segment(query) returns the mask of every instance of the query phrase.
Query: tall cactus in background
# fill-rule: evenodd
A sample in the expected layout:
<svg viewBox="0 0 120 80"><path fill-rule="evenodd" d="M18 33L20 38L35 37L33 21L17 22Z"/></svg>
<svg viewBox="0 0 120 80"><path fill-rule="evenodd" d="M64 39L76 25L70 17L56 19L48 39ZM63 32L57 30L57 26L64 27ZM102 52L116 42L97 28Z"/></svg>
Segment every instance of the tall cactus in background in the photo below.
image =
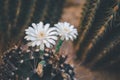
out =
<svg viewBox="0 0 120 80"><path fill-rule="evenodd" d="M83 15L83 18L80 26L79 33L80 35L76 43L79 47L79 50L77 51L78 59L80 59L82 64L88 66L86 67L97 68L102 68L106 66L110 66L110 64L114 64L117 60L119 62L118 58L114 58L117 56L119 56L119 47L120 49L119 42L120 37L119 28L120 27L119 24L120 24L119 19L120 21L119 12L119 0L94 0L96 1L86 0L88 1L87 4L88 4L87 9L85 5L85 12L82 13L85 13L81 15ZM111 56L112 55L114 56Z"/></svg>
<svg viewBox="0 0 120 80"><path fill-rule="evenodd" d="M120 79L119 76L118 78L120 72L119 70L120 64L119 66L120 58L120 21L120 1L118 0L87 0L86 4L84 6L83 11L81 15L83 15L81 19L81 20L80 24L78 28L79 36L75 43L75 45L77 49L77 59L80 63L82 66L86 66L88 68L96 71L101 74L98 75L106 75L107 78L102 78L102 80L116 80ZM115 77L112 79L111 75ZM104 72L106 74L103 74ZM101 73L102 71L103 73ZM107 76L108 74L108 78Z"/></svg>
<svg viewBox="0 0 120 80"><path fill-rule="evenodd" d="M85 4L88 4L87 8L86 9L88 10L84 10L87 12L83 12L84 16L82 17L84 17L82 21L81 22L80 28L79 31L79 35L80 33L78 41L77 46L78 47L82 49L83 46L82 45L85 38L91 26L93 21L94 21L94 17L96 12L97 7L99 6L100 0L91 0L93 1L87 0L89 1ZM85 6L86 6L87 5L85 5Z"/></svg>
<svg viewBox="0 0 120 80"><path fill-rule="evenodd" d="M2 52L9 48L11 46L13 46L13 43L18 43L22 38L24 34L24 29L26 28L33 22L37 23L42 20L43 21L46 23L50 23L52 24L58 22L59 19L61 15L64 2L66 1L64 0L28 0L30 1L24 0L0 0L0 38L1 36L0 44L1 44L0 48L0 52Z"/></svg>

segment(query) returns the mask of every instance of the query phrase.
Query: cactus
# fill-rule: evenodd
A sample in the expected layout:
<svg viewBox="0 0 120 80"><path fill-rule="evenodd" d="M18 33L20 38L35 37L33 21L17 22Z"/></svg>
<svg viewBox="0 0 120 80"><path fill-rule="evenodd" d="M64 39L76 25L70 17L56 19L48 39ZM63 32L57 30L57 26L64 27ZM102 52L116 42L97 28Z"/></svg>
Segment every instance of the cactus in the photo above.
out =
<svg viewBox="0 0 120 80"><path fill-rule="evenodd" d="M81 24L83 24L84 25L80 25L80 29L81 29L79 33L80 35L76 43L79 47L79 50L77 52L78 57L84 65L91 67L89 66L94 67L94 64L99 63L99 60L103 60L101 59L108 55L109 55L109 51L113 49L114 51L114 47L116 47L119 43L119 32L113 32L119 30L119 27L115 27L119 24L118 20L120 20L119 17L119 1L108 0L102 1L104 0L98 0L94 1L93 6L91 5L93 4L89 5L93 7L89 7L88 6L87 12L88 10L88 14L86 11L86 18L88 19L83 19ZM93 1L89 1L86 3L90 3ZM110 35L112 35L113 39L112 39ZM107 2L108 4L105 3ZM88 9L91 8L90 10ZM91 13L90 11L91 9ZM116 17L117 15L117 19ZM88 25L87 23L88 21Z"/></svg>
<svg viewBox="0 0 120 80"><path fill-rule="evenodd" d="M33 48L29 48L25 50L23 49L26 49L21 46L19 47L15 46L15 47L10 50L9 50L4 54L3 59L4 63L5 64L1 65L0 70L1 70L0 74L0 78L4 80L10 79L13 80L29 80L27 79L32 80L62 80L66 79L69 80L75 80L74 76L75 74L73 70L73 68L70 64L66 64L65 62L67 58L67 56L55 54L50 50L51 51L44 51L44 53L42 57L39 53L39 50ZM40 73L38 72L40 69ZM43 67L43 68L41 67L42 65ZM43 65L44 64L46 65Z"/></svg>
<svg viewBox="0 0 120 80"><path fill-rule="evenodd" d="M78 37L74 43L74 49L76 53L77 59L74 61L78 60L79 63L83 66L91 70L91 71L95 71L102 72L100 71L106 72L105 74L109 73L113 75L117 75L117 71L119 74L119 70L120 64L119 66L120 58L120 54L119 56L120 50L119 51L120 45L120 0L86 0L86 2L83 7L80 20L79 24L78 29L79 34ZM1 47L0 45L0 50L1 54L5 51L12 46L17 43L18 47L20 43L21 44L24 44L25 41L23 39L24 33L24 29L25 29L33 22L37 23L40 21L44 21L45 23L49 23L53 24L51 26L55 23L59 21L62 14L63 6L65 2L66 4L65 0L29 0L29 2L26 0L14 0L14 3L13 0L0 0L0 37L1 37L0 41ZM15 77L18 77L18 80L20 76L25 77L20 74L19 75L16 71L17 76L5 75L9 73L4 73L4 71L7 71L8 66L3 63L1 66L0 70L1 70L4 76L10 77L14 80ZM9 53L8 54L4 54L3 62L7 64L11 62L6 62L7 58L6 57ZM10 55L14 58L16 59L16 57L20 60L21 60L21 58L14 55L10 54ZM119 80L119 78L117 79L112 79L115 80ZM30 62L30 60L32 59L28 58ZM61 75L61 73L59 77L60 79ZM102 80L106 80L108 79L104 79ZM71 67L70 64L69 67ZM104 73L99 73L102 74ZM49 78L51 77L50 75Z"/></svg>

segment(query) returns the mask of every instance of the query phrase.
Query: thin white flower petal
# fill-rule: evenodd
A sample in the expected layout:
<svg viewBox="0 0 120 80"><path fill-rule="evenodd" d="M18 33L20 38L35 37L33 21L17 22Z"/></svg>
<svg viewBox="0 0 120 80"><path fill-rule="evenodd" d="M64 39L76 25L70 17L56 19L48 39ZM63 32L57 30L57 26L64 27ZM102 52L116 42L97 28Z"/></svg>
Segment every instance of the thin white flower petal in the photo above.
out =
<svg viewBox="0 0 120 80"><path fill-rule="evenodd" d="M42 27L44 26L43 23L44 22L40 22L37 24L37 28L38 32L41 31L43 31L44 28Z"/></svg>
<svg viewBox="0 0 120 80"><path fill-rule="evenodd" d="M64 30L60 27L58 28L57 26L56 31L62 33Z"/></svg>
<svg viewBox="0 0 120 80"><path fill-rule="evenodd" d="M36 34L31 32L26 32L27 35L36 36Z"/></svg>
<svg viewBox="0 0 120 80"><path fill-rule="evenodd" d="M29 27L28 30L28 32L30 32L34 33L35 30L31 27Z"/></svg>
<svg viewBox="0 0 120 80"><path fill-rule="evenodd" d="M55 30L54 32L51 32L47 35L58 35L58 34Z"/></svg>
<svg viewBox="0 0 120 80"><path fill-rule="evenodd" d="M70 35L69 34L69 38L73 41L73 37Z"/></svg>
<svg viewBox="0 0 120 80"><path fill-rule="evenodd" d="M34 36L34 37L38 34L30 32L26 32L26 34L30 36Z"/></svg>
<svg viewBox="0 0 120 80"><path fill-rule="evenodd" d="M78 35L78 32L77 31L73 32L76 34L74 35Z"/></svg>
<svg viewBox="0 0 120 80"><path fill-rule="evenodd" d="M59 23L54 25L58 28L57 29L61 31L64 30L63 26L64 28L64 24L63 23Z"/></svg>
<svg viewBox="0 0 120 80"><path fill-rule="evenodd" d="M38 46L40 46L41 42L42 41L37 41L36 44Z"/></svg>
<svg viewBox="0 0 120 80"><path fill-rule="evenodd" d="M49 33L56 30L56 28L49 28L49 29L46 34L50 34Z"/></svg>
<svg viewBox="0 0 120 80"><path fill-rule="evenodd" d="M34 33L37 34L39 30L38 31L38 26L34 23L32 23L32 25L34 29Z"/></svg>
<svg viewBox="0 0 120 80"><path fill-rule="evenodd" d="M37 25L34 23L32 23L33 28L36 29L37 29Z"/></svg>
<svg viewBox="0 0 120 80"><path fill-rule="evenodd" d="M51 39L56 40L58 39L57 36L48 36L47 39Z"/></svg>
<svg viewBox="0 0 120 80"><path fill-rule="evenodd" d="M28 42L27 45L27 46L31 46L32 44L32 42Z"/></svg>
<svg viewBox="0 0 120 80"><path fill-rule="evenodd" d="M78 36L77 35L76 33L70 33L70 35L74 36Z"/></svg>
<svg viewBox="0 0 120 80"><path fill-rule="evenodd" d="M35 41L37 39L34 37L30 37L31 42L32 41Z"/></svg>
<svg viewBox="0 0 120 80"><path fill-rule="evenodd" d="M71 25L70 28L73 29L74 27L75 26Z"/></svg>
<svg viewBox="0 0 120 80"><path fill-rule="evenodd" d="M33 39L33 38L29 36L25 36L24 39L28 40L32 40L31 41L36 39Z"/></svg>
<svg viewBox="0 0 120 80"><path fill-rule="evenodd" d="M49 28L50 24L45 24L44 29L46 32Z"/></svg>
<svg viewBox="0 0 120 80"><path fill-rule="evenodd" d="M68 22L64 22L64 26L69 26L70 24Z"/></svg>
<svg viewBox="0 0 120 80"><path fill-rule="evenodd" d="M78 37L75 35L73 35L74 39L76 39Z"/></svg>
<svg viewBox="0 0 120 80"><path fill-rule="evenodd" d="M77 29L72 29L72 31L77 33Z"/></svg>
<svg viewBox="0 0 120 80"><path fill-rule="evenodd" d="M69 37L68 36L65 37L66 39L67 42L69 39Z"/></svg>
<svg viewBox="0 0 120 80"><path fill-rule="evenodd" d="M35 47L36 43L36 41L35 41L33 42L32 42L31 46L34 47Z"/></svg>
<svg viewBox="0 0 120 80"><path fill-rule="evenodd" d="M52 39L47 39L47 41L54 45L57 43Z"/></svg>
<svg viewBox="0 0 120 80"><path fill-rule="evenodd" d="M44 31L43 27L38 26L38 28L37 26L38 30L37 28L38 32L43 32Z"/></svg>
<svg viewBox="0 0 120 80"><path fill-rule="evenodd" d="M43 40L43 42L46 46L47 47L49 48L50 46L49 42L47 40Z"/></svg>
<svg viewBox="0 0 120 80"><path fill-rule="evenodd" d="M43 26L43 22L40 22L36 25L43 28L44 24Z"/></svg>
<svg viewBox="0 0 120 80"><path fill-rule="evenodd" d="M58 27L56 26L61 26L61 22L59 22L56 24L53 25L55 26Z"/></svg>
<svg viewBox="0 0 120 80"><path fill-rule="evenodd" d="M47 46L45 47L50 48L50 44L47 40L43 40L43 43Z"/></svg>

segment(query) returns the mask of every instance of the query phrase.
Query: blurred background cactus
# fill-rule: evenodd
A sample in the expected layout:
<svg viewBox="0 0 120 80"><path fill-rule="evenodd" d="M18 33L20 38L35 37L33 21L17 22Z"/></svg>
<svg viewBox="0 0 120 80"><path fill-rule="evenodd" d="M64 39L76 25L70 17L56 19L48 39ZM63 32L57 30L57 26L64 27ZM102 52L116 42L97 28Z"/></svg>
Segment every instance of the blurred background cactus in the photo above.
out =
<svg viewBox="0 0 120 80"><path fill-rule="evenodd" d="M90 72L93 77L92 79L88 78L89 79L85 78L83 79L86 80L119 80L120 78L119 76L120 72L120 43L120 8L119 10L120 5L120 1L118 0L28 0L0 0L0 42L1 46L0 47L0 52L3 56L3 52L10 48L14 45L17 44L17 45L25 43L24 42L23 36L24 38L24 29L28 27L33 22L37 23L40 21L44 21L45 23L49 23L53 24L58 22L59 21L67 21L75 25L78 29L79 34L78 38L74 43L73 48L74 46L72 55L76 56L76 60L72 58L73 64L78 66L80 67L76 67L77 72L75 73L82 71L78 68L82 67L80 66L84 67L83 72L87 71L84 69L89 69ZM82 77L80 75L79 73L76 75L79 75L78 77ZM82 80L83 78L80 78L76 80ZM81 75L84 76L85 74ZM74 56L69 56L72 57Z"/></svg>
<svg viewBox="0 0 120 80"><path fill-rule="evenodd" d="M37 23L40 21L44 21L46 23L50 23L52 24L58 22L59 18L60 18L63 6L63 5L65 2L65 0L56 0L58 1L54 0L28 0L30 1L26 0L0 0L0 38L1 36L0 42L1 46L0 47L0 52L2 52L9 48L15 44L19 42L21 43L24 35L24 31L32 22Z"/></svg>

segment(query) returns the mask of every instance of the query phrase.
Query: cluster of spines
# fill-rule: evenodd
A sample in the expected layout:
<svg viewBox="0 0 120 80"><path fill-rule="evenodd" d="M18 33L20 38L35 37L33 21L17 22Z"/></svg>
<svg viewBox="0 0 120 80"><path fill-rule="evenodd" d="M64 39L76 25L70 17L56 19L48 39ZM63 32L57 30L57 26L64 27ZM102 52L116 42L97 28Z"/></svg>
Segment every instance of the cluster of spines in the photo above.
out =
<svg viewBox="0 0 120 80"><path fill-rule="evenodd" d="M51 74L54 78L56 76L61 75L61 79L60 80L66 79L67 80L67 79L70 80L74 80L75 79L75 75L73 66L72 66L68 64L64 63L66 61L67 57L68 56L60 55L62 56L58 56L55 54L51 53L47 53L45 54L44 55L43 60L45 60L48 65L51 65L51 70L52 70ZM56 61L55 57L58 58L58 61ZM55 58L55 62L54 60Z"/></svg>

